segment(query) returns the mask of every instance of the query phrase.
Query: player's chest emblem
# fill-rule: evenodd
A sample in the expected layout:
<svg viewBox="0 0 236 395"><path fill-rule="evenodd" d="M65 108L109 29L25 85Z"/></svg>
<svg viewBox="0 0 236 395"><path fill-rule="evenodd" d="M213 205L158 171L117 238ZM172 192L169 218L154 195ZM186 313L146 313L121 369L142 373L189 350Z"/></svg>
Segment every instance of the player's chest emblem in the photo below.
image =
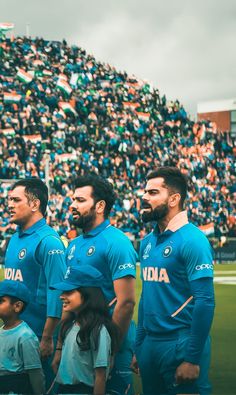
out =
<svg viewBox="0 0 236 395"><path fill-rule="evenodd" d="M74 244L69 251L67 258L69 260L73 259L74 255L74 254L76 247Z"/></svg>
<svg viewBox="0 0 236 395"><path fill-rule="evenodd" d="M90 256L92 256L95 252L95 246L93 246L89 247L89 249L87 250L87 254L85 255Z"/></svg>
<svg viewBox="0 0 236 395"><path fill-rule="evenodd" d="M144 250L143 257L144 260L148 258L149 258L149 254L151 249L151 243L149 242L145 248Z"/></svg>
<svg viewBox="0 0 236 395"><path fill-rule="evenodd" d="M27 248L23 248L23 250L22 248L18 254L18 258L21 260L25 258L27 250L25 249Z"/></svg>
<svg viewBox="0 0 236 395"><path fill-rule="evenodd" d="M166 246L163 251L163 257L169 257L172 252L172 247L170 246Z"/></svg>

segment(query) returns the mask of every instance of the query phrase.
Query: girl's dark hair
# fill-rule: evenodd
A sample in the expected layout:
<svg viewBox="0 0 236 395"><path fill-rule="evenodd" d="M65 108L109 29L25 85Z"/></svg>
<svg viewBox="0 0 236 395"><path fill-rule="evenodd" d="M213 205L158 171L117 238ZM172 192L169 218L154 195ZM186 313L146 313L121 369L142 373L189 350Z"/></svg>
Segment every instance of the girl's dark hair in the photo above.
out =
<svg viewBox="0 0 236 395"><path fill-rule="evenodd" d="M69 319L63 321L61 327L61 338L64 342L68 330L72 327L75 320L78 321L80 328L76 340L78 345L82 351L91 350L89 349L97 350L99 345L99 334L103 325L105 326L111 338L111 350L112 354L118 351L120 340L120 331L117 325L113 322L109 312L108 306L101 288L91 287L83 287L78 289L83 299L83 302L76 314L71 314Z"/></svg>

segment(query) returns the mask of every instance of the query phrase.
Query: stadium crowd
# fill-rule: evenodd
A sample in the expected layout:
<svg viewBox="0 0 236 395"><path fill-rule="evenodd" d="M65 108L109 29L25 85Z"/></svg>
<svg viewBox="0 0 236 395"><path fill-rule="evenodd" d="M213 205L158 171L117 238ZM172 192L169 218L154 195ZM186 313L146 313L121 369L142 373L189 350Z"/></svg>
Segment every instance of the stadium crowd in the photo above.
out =
<svg viewBox="0 0 236 395"><path fill-rule="evenodd" d="M32 176L44 178L48 162L51 195L49 204L48 221L60 234L71 238L75 236L75 230L70 228L68 207L71 201L73 181L77 175L92 171L108 178L113 184L117 192L117 198L112 214L112 223L126 232L132 239L143 237L150 228L139 221L140 200L145 184L145 176L149 167L157 166L176 165L189 177L191 186L188 195L188 205L192 222L199 226L213 223L215 236L236 236L235 211L236 179L235 165L236 145L229 132L218 131L216 125L207 120L199 122L192 121L179 101L169 101L147 82L119 71L109 65L98 62L84 50L75 46L68 46L66 42L53 42L40 39L19 38L7 39L1 38L0 43L0 131L1 135L0 148L0 178L6 180L0 184L0 235L2 239L14 230L9 226L6 199L9 180Z"/></svg>

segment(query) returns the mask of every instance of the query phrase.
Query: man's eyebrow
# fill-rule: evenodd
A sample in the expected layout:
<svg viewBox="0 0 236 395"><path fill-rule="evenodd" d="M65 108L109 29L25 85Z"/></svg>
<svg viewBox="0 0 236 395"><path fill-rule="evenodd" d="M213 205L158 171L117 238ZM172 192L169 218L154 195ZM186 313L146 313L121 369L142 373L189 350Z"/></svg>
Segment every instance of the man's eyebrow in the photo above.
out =
<svg viewBox="0 0 236 395"><path fill-rule="evenodd" d="M149 189L145 189L144 191L145 193L150 192L157 192L160 190L157 188L151 188Z"/></svg>

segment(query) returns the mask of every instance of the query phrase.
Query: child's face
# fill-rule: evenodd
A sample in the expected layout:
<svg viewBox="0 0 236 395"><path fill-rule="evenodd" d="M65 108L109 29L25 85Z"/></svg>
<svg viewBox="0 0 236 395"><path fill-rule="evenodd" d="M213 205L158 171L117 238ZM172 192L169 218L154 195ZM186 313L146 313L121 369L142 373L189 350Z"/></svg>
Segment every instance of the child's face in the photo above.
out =
<svg viewBox="0 0 236 395"><path fill-rule="evenodd" d="M16 310L16 303L12 303L10 297L6 296L0 296L0 318L4 321L12 317L13 313L15 316Z"/></svg>
<svg viewBox="0 0 236 395"><path fill-rule="evenodd" d="M61 294L60 299L62 300L63 304L63 311L74 312L76 312L83 302L83 298L79 290L74 290L70 291L65 291Z"/></svg>

